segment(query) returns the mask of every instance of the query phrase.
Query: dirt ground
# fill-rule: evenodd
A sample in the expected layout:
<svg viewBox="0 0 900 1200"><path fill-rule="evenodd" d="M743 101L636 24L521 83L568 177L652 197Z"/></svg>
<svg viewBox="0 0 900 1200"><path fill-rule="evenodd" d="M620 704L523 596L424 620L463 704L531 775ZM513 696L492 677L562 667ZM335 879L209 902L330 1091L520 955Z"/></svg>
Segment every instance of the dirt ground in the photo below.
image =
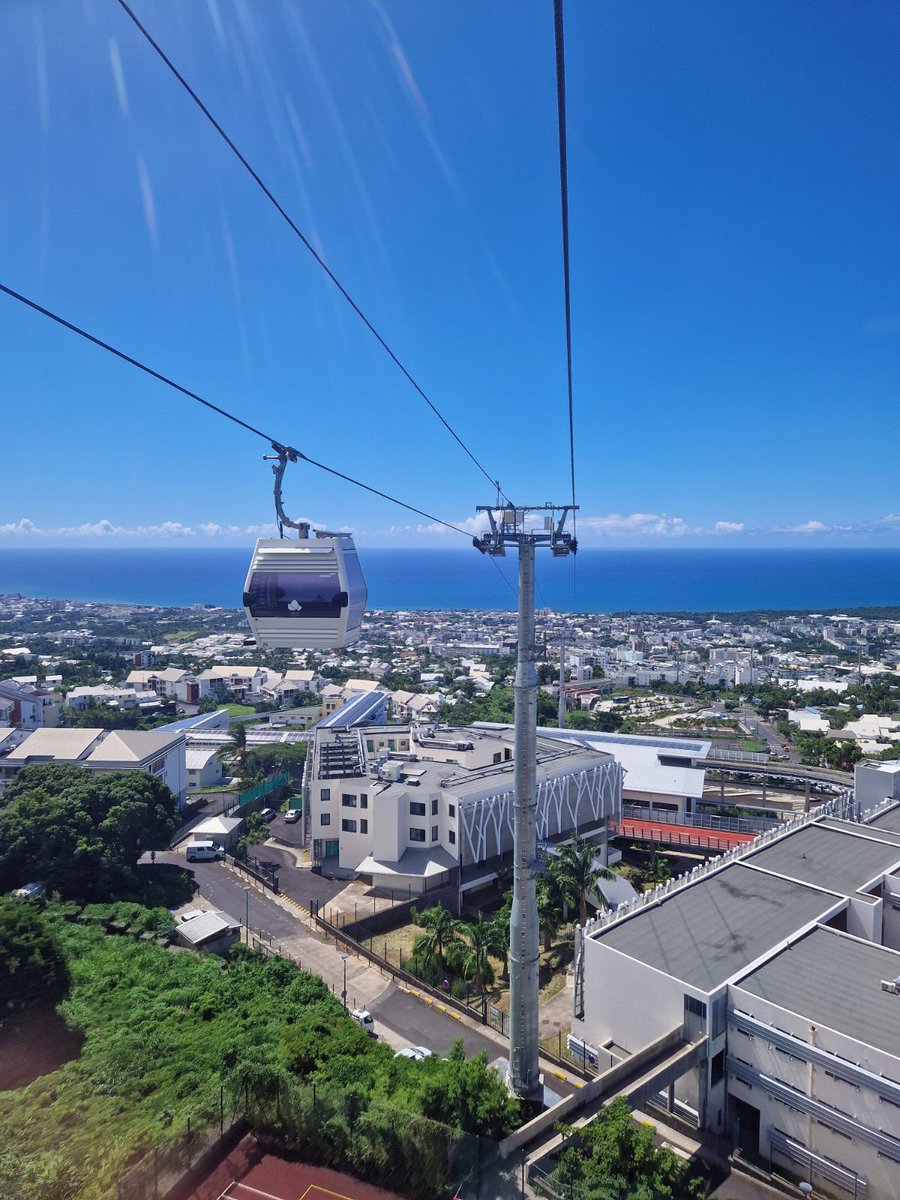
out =
<svg viewBox="0 0 900 1200"><path fill-rule="evenodd" d="M80 1054L84 1038L82 1032L70 1030L60 1016L51 1007L33 1009L26 1013L11 1017L0 1023L0 1091L24 1087L43 1075L48 1074Z"/></svg>

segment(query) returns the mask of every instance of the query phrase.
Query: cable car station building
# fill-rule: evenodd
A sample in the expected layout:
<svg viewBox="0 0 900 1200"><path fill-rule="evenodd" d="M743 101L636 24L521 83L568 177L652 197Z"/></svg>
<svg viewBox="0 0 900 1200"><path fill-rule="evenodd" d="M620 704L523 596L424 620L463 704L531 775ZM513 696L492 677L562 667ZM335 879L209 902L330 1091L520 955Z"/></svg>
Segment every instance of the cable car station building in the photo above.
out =
<svg viewBox="0 0 900 1200"><path fill-rule="evenodd" d="M577 935L572 1034L585 1043L601 1070L666 1041L677 1030L694 1051L689 1068L660 1095L660 1101L699 1127L727 1136L755 1159L814 1185L815 1194L893 1200L900 1196L900 804L890 799L864 823L840 818L853 814L852 795L762 837L591 922ZM669 1050L660 1049L660 1078Z"/></svg>
<svg viewBox="0 0 900 1200"><path fill-rule="evenodd" d="M305 787L313 863L353 873L377 886L417 894L455 884L461 893L489 883L511 862L513 839L514 742L512 730L410 726L385 726L377 728L317 729L307 768ZM539 842L554 843L567 840L577 831L597 844L598 855L606 862L608 822L621 812L622 769L612 756L556 739L538 737L537 825Z"/></svg>

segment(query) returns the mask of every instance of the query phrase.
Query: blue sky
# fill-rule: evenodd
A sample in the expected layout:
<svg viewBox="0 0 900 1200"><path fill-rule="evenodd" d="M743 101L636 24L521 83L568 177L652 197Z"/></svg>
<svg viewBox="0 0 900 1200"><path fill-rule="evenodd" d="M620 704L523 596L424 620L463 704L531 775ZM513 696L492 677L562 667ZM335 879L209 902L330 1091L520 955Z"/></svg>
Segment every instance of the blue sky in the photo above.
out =
<svg viewBox="0 0 900 1200"><path fill-rule="evenodd" d="M897 459L900 376L900 8L894 3L656 3L567 0L571 230L579 530L584 545L900 544ZM135 9L461 435L519 503L567 498L568 478L552 10L551 0L329 0L135 0ZM0 8L1 280L312 455L455 523L469 522L490 489L238 166L113 0L7 0ZM3 434L0 545L247 541L273 518L264 444L1 296ZM374 545L465 544L398 509L305 467L287 476L286 507Z"/></svg>

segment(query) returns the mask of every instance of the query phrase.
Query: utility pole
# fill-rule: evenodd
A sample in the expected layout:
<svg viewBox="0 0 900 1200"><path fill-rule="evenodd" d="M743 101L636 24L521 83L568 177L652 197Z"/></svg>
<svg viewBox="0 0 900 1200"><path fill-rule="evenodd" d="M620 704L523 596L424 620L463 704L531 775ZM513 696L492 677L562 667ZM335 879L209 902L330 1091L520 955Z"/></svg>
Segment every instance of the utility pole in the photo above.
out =
<svg viewBox="0 0 900 1200"><path fill-rule="evenodd" d="M507 546L518 547L518 640L515 682L514 819L514 875L510 930L510 1039L508 1085L518 1096L534 1100L543 1098L539 1066L539 932L536 897L537 857L536 832L537 783L536 764L537 677L535 667L534 598L535 547L548 544L555 558L577 552L577 540L562 528L573 506L544 505L519 507L477 506L476 511L486 513L490 529L472 542L481 553L503 558ZM543 513L542 526L525 525L529 513Z"/></svg>
<svg viewBox="0 0 900 1200"><path fill-rule="evenodd" d="M565 680L565 640L561 636L560 648L559 685L558 714L558 727L563 730L566 726L566 703Z"/></svg>

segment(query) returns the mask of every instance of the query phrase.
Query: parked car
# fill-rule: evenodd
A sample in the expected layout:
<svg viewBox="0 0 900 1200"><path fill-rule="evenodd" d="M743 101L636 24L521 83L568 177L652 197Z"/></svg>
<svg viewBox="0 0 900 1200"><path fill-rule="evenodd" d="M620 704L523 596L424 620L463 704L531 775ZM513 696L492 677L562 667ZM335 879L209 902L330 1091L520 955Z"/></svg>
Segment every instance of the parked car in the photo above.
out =
<svg viewBox="0 0 900 1200"><path fill-rule="evenodd" d="M277 814L275 809L268 807L266 807L259 810L259 815L267 822L271 822Z"/></svg>
<svg viewBox="0 0 900 1200"><path fill-rule="evenodd" d="M288 810L284 815L284 820L286 824L291 824L299 821L303 811L299 808L294 808Z"/></svg>
<svg viewBox="0 0 900 1200"><path fill-rule="evenodd" d="M418 1062L432 1056L433 1052L425 1046L409 1046L395 1053L395 1058L406 1058Z"/></svg>
<svg viewBox="0 0 900 1200"><path fill-rule="evenodd" d="M37 899L44 895L46 891L46 885L42 882L30 882L15 890L13 894L16 898L25 899Z"/></svg>

